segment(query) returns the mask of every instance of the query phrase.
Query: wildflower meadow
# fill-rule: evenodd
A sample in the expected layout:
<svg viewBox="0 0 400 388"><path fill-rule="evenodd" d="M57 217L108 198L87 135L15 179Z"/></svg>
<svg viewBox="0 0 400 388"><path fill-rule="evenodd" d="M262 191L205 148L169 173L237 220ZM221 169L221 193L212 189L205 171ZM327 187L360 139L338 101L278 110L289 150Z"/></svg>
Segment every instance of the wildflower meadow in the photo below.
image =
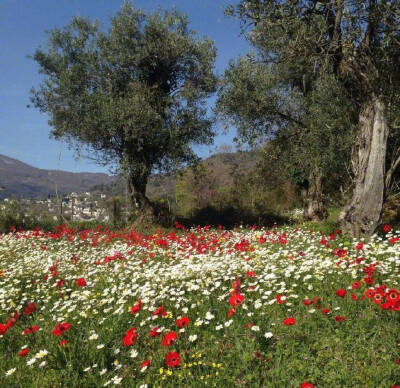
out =
<svg viewBox="0 0 400 388"><path fill-rule="evenodd" d="M400 231L386 225L368 241L358 241L342 235L339 230L329 235L302 228L287 227L222 229L206 227L187 229L175 222L175 229L146 235L130 230L115 232L103 227L78 232L65 226L59 226L55 232L14 230L0 237L0 387L94 387L119 385L126 387L303 387L400 387Z"/></svg>

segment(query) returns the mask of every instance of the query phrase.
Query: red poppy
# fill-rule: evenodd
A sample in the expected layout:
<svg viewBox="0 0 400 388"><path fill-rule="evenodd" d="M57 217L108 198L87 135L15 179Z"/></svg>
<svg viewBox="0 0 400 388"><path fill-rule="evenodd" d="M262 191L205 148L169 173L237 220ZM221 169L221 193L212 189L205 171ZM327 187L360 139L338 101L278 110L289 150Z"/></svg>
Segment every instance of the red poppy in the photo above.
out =
<svg viewBox="0 0 400 388"><path fill-rule="evenodd" d="M58 345L61 347L66 346L68 343L68 341L64 339L60 341Z"/></svg>
<svg viewBox="0 0 400 388"><path fill-rule="evenodd" d="M179 327L183 328L187 326L189 323L189 318L185 316L182 317L176 321L176 325Z"/></svg>
<svg viewBox="0 0 400 388"><path fill-rule="evenodd" d="M253 271L247 271L246 274L247 277L251 277L252 278L256 277L256 273Z"/></svg>
<svg viewBox="0 0 400 388"><path fill-rule="evenodd" d="M383 231L386 233L390 232L393 228L392 227L391 225L387 224L386 223L383 227Z"/></svg>
<svg viewBox="0 0 400 388"><path fill-rule="evenodd" d="M285 318L283 321L283 324L288 326L289 325L295 325L296 321L297 320L293 317L287 317L289 318Z"/></svg>
<svg viewBox="0 0 400 388"><path fill-rule="evenodd" d="M37 325L33 326L24 330L23 333L23 335L25 335L33 333L39 330L40 329L39 326L35 326Z"/></svg>
<svg viewBox="0 0 400 388"><path fill-rule="evenodd" d="M342 321L346 320L345 316L335 316L335 320L338 322L344 322Z"/></svg>
<svg viewBox="0 0 400 388"><path fill-rule="evenodd" d="M70 330L70 324L66 322L63 323L55 325L57 326L53 329L52 333L57 336L59 336L64 332Z"/></svg>
<svg viewBox="0 0 400 388"><path fill-rule="evenodd" d="M234 293L229 300L229 304L235 307L241 304L244 300L245 299L243 295L239 293Z"/></svg>
<svg viewBox="0 0 400 388"><path fill-rule="evenodd" d="M8 328L7 326L0 323L0 335L3 335L7 332Z"/></svg>
<svg viewBox="0 0 400 388"><path fill-rule="evenodd" d="M353 300L357 300L357 296L353 293L351 295L351 299Z"/></svg>
<svg viewBox="0 0 400 388"><path fill-rule="evenodd" d="M34 312L36 311L37 307L37 305L33 302L28 302L24 310L24 314L29 315Z"/></svg>
<svg viewBox="0 0 400 388"><path fill-rule="evenodd" d="M400 365L400 358L399 358L394 362L399 365Z"/></svg>
<svg viewBox="0 0 400 388"><path fill-rule="evenodd" d="M373 303L376 304L381 304L383 301L384 295L381 293L376 292L374 296Z"/></svg>
<svg viewBox="0 0 400 388"><path fill-rule="evenodd" d="M166 362L167 366L171 367L175 367L179 366L181 361L179 353L175 352L169 352L165 357Z"/></svg>
<svg viewBox="0 0 400 388"><path fill-rule="evenodd" d="M366 298L370 299L374 297L375 293L375 290L373 289L368 289L364 292L366 293L364 294Z"/></svg>
<svg viewBox="0 0 400 388"><path fill-rule="evenodd" d="M277 296L276 294L276 299L278 304L283 304L285 303L285 299L281 299L286 297L283 296L285 295L278 294Z"/></svg>
<svg viewBox="0 0 400 388"><path fill-rule="evenodd" d="M355 246L356 251L357 250L359 250L363 249L363 245L365 245L361 242L359 243Z"/></svg>
<svg viewBox="0 0 400 388"><path fill-rule="evenodd" d="M163 305L159 307L153 312L153 315L159 315L163 316L163 317L167 315L167 313L164 309L164 306Z"/></svg>
<svg viewBox="0 0 400 388"><path fill-rule="evenodd" d="M20 356L18 357L23 357L27 355L29 351L29 349L27 348L25 348L21 350L18 355Z"/></svg>
<svg viewBox="0 0 400 388"><path fill-rule="evenodd" d="M8 329L14 326L16 322L16 319L12 317L11 316L8 320L6 325L7 329Z"/></svg>
<svg viewBox="0 0 400 388"><path fill-rule="evenodd" d="M229 318L235 314L236 310L233 308L231 308L228 312L227 317L228 315L228 319Z"/></svg>
<svg viewBox="0 0 400 388"><path fill-rule="evenodd" d="M369 276L368 276L364 278L364 282L367 284L371 285L375 283L374 282L375 279Z"/></svg>
<svg viewBox="0 0 400 388"><path fill-rule="evenodd" d="M151 361L147 359L148 360L146 360L141 364L141 368L146 368L150 366L151 362Z"/></svg>
<svg viewBox="0 0 400 388"><path fill-rule="evenodd" d="M352 283L352 289L357 289L361 287L362 283L360 281L356 281Z"/></svg>
<svg viewBox="0 0 400 388"><path fill-rule="evenodd" d="M141 299L139 299L137 303L136 305L135 303L135 305L131 307L130 314L134 314L139 312L141 308Z"/></svg>
<svg viewBox="0 0 400 388"><path fill-rule="evenodd" d="M303 382L300 387L303 388L315 388L315 387L312 383L308 382Z"/></svg>
<svg viewBox="0 0 400 388"><path fill-rule="evenodd" d="M124 346L131 346L135 344L138 338L138 334L135 327L130 328L132 329L127 330L127 331L123 339Z"/></svg>
<svg viewBox="0 0 400 388"><path fill-rule="evenodd" d="M176 341L177 339L177 335L176 333L171 331L172 332L167 333L163 338L161 344L162 342L162 346L169 346L173 345Z"/></svg>
<svg viewBox="0 0 400 388"><path fill-rule="evenodd" d="M400 293L395 289L389 289L386 296L386 300L389 301L394 301L392 302L400 301Z"/></svg>
<svg viewBox="0 0 400 388"><path fill-rule="evenodd" d="M332 311L328 308L326 308L322 310L322 313L325 314L325 315L330 313Z"/></svg>
<svg viewBox="0 0 400 388"><path fill-rule="evenodd" d="M86 284L87 284L85 279L83 278L79 278L75 280L77 281L76 282L77 286L82 287L86 286Z"/></svg>
<svg viewBox="0 0 400 388"><path fill-rule="evenodd" d="M63 287L64 283L65 285L65 280L61 279L57 282L57 287L59 288Z"/></svg>
<svg viewBox="0 0 400 388"><path fill-rule="evenodd" d="M336 295L339 297L345 298L344 297L346 296L347 292L345 289L339 289L336 291Z"/></svg>
<svg viewBox="0 0 400 388"><path fill-rule="evenodd" d="M235 292L239 292L241 285L241 283L240 278L237 278L232 284L232 288L233 288Z"/></svg>
<svg viewBox="0 0 400 388"><path fill-rule="evenodd" d="M159 329L156 325L151 331L150 333L151 337L156 337L160 335L161 335L161 331L159 331Z"/></svg>

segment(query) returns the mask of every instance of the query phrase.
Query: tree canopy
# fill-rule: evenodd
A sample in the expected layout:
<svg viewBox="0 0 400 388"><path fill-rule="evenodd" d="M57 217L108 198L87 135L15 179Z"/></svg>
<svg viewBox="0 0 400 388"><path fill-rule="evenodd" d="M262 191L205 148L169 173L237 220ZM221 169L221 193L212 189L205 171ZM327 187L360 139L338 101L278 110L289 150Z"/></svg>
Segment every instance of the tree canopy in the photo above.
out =
<svg viewBox="0 0 400 388"><path fill-rule="evenodd" d="M112 20L108 31L101 30L98 23L82 18L74 18L66 28L50 30L47 47L37 49L32 58L38 63L44 80L38 89L32 89L31 99L34 105L50 116L51 134L57 139L64 139L79 152L85 147L100 164L116 163L128 176L134 206L141 207L149 205L145 192L148 175L156 169L161 170L193 160L195 156L191 148L195 143L210 143L213 138L212 120L207 116L206 100L215 90L217 80L213 70L217 51L209 39L199 39L195 33L189 29L187 17L176 11L150 14L145 14L127 2Z"/></svg>
<svg viewBox="0 0 400 388"><path fill-rule="evenodd" d="M220 91L218 110L239 124L239 133L244 140L253 139L258 133L284 132L297 134L297 139L288 143L299 156L298 162L309 170L308 186L320 181L322 177L328 175L331 167L341 170L347 165L351 155L355 182L353 199L346 213L346 226L358 225L363 233L370 234L376 227L380 217L384 195L385 165L396 166L396 160L388 162L386 155L387 138L391 139L390 105L399 89L400 27L400 5L398 1L360 0L326 0L322 1L306 0L244 0L228 8L226 13L239 17L242 23L243 31L257 52L231 65L225 74L225 81ZM351 140L354 126L358 128L351 154ZM322 202L320 194L315 202ZM257 102L252 101L250 96L255 96ZM313 197L315 188L309 192ZM396 155L396 149L390 155Z"/></svg>

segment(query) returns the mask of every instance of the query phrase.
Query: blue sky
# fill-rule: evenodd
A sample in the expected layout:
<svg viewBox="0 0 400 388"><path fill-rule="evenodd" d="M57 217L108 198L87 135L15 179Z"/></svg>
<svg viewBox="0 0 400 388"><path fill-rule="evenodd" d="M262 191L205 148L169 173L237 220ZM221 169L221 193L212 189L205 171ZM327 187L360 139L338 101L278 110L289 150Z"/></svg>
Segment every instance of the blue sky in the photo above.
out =
<svg viewBox="0 0 400 388"><path fill-rule="evenodd" d="M48 117L34 108L28 108L30 87L40 84L37 64L26 56L34 53L35 49L47 42L45 31L68 24L72 17L81 16L96 19L107 26L110 19L120 8L123 0L0 0L0 45L2 52L0 59L0 154L15 158L39 168L79 171L106 172L106 168L101 167L83 158L76 160L65 144L49 139ZM249 49L247 42L240 35L239 21L223 16L223 9L235 0L135 0L134 6L148 12L158 8L167 9L174 7L188 15L190 22L190 27L198 32L200 36L207 36L215 41L218 51L216 66L217 73L222 74L229 61L238 55L247 53ZM230 143L235 133L232 128L227 135L218 134L214 147L224 143ZM203 157L209 155L212 148L203 146L196 148L196 152ZM58 165L60 151L62 157Z"/></svg>

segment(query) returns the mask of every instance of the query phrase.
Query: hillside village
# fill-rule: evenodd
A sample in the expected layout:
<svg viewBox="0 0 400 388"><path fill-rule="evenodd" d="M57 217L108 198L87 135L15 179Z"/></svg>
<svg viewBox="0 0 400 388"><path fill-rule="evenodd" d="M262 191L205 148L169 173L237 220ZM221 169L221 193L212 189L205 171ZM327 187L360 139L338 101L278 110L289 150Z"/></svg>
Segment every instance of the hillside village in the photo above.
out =
<svg viewBox="0 0 400 388"><path fill-rule="evenodd" d="M18 200L18 203L27 214L28 210L36 214L40 214L49 216L56 220L63 218L70 221L89 221L108 222L112 217L112 200L105 194L87 192L81 193L72 192L71 194L65 195L61 198L54 197L50 197L46 199L32 199L26 198ZM15 200L9 198L5 198L2 203L0 201L0 209ZM125 214L125 204L121 203L121 212Z"/></svg>

